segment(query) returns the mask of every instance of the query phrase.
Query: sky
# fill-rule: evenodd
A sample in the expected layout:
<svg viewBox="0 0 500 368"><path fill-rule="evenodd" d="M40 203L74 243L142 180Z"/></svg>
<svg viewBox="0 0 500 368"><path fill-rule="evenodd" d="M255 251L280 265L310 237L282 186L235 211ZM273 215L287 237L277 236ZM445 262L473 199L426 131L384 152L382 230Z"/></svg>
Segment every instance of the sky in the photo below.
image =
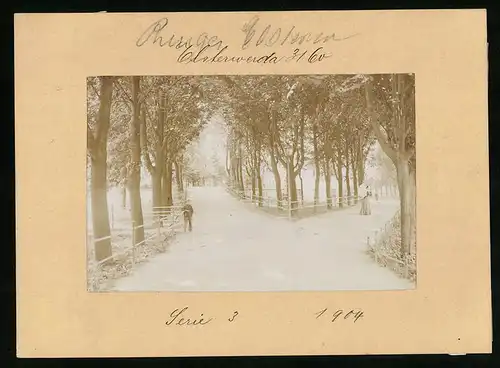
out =
<svg viewBox="0 0 500 368"><path fill-rule="evenodd" d="M224 122L222 118L216 116L210 120L200 135L199 146L200 153L210 158L215 153L223 163L225 159L226 145L226 134L224 128Z"/></svg>
<svg viewBox="0 0 500 368"><path fill-rule="evenodd" d="M226 152L226 134L224 128L224 122L221 117L215 116L209 121L200 135L198 142L193 146L193 150L196 152L197 168L205 168L214 174L216 171L213 165L212 157L216 154L221 164L225 164Z"/></svg>
<svg viewBox="0 0 500 368"><path fill-rule="evenodd" d="M201 134L197 144L195 144L194 149L198 152L200 160L197 166L203 166L210 171L215 173L215 169L212 164L212 157L214 154L219 158L219 162L224 164L226 159L226 134L224 126L225 122L222 117L217 115L212 118L207 124ZM366 165L365 172L367 178L377 176L377 169ZM376 143L369 155L368 159L375 154L380 148L379 144Z"/></svg>

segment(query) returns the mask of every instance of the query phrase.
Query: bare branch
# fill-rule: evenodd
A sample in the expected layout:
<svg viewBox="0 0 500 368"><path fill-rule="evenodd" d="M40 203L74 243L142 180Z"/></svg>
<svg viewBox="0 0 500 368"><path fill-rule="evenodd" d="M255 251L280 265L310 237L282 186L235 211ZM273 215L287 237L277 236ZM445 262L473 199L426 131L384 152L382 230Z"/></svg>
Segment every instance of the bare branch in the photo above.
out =
<svg viewBox="0 0 500 368"><path fill-rule="evenodd" d="M91 85L90 86L96 95L98 99L100 96L100 94L93 82L92 81L88 83L87 84L87 85Z"/></svg>
<svg viewBox="0 0 500 368"><path fill-rule="evenodd" d="M305 118L305 114L302 114L301 120L300 133L299 131L300 139L300 144L299 157L300 157L297 161L297 165L296 165L294 174L296 175L301 172L302 167L303 168L305 161L304 139Z"/></svg>
<svg viewBox="0 0 500 368"><path fill-rule="evenodd" d="M338 177L338 172L337 168L336 163L335 164L337 158L335 154L336 153L332 153L331 159L332 167L336 177L338 178L336 179L340 179Z"/></svg>
<svg viewBox="0 0 500 368"><path fill-rule="evenodd" d="M160 82L152 83L151 84L151 85L147 91L143 92L139 98L139 104L140 104L145 101L151 92L155 89L161 86L163 83L161 80Z"/></svg>
<svg viewBox="0 0 500 368"><path fill-rule="evenodd" d="M279 161L282 165L286 167L288 164L288 158L285 153L285 151L283 147L279 138L275 141L277 145L276 147L277 149L276 151L277 155L276 155ZM287 160L284 160L284 157L287 157ZM281 153L280 151L281 149Z"/></svg>
<svg viewBox="0 0 500 368"><path fill-rule="evenodd" d="M123 86L121 80L121 78L117 78L116 83L116 84L121 92L121 94L120 95L125 102L133 103L132 97L129 95Z"/></svg>

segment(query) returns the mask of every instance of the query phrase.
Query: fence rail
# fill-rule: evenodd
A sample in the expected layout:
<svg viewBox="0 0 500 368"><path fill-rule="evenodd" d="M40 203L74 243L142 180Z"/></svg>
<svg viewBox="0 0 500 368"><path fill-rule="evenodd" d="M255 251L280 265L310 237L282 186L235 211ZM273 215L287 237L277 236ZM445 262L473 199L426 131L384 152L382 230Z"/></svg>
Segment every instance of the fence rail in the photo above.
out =
<svg viewBox="0 0 500 368"><path fill-rule="evenodd" d="M291 202L287 196L285 196L279 201L275 198L267 196L262 196L254 195L230 186L226 186L226 191L231 195L239 200L243 203L251 204L256 207L266 210L272 209L275 212L267 211L281 217L288 212L288 217L304 217L310 215L318 214L318 212L325 212L331 209L338 209L351 207L356 205L362 198L354 195L339 197L334 196L329 199L321 201L308 201L300 199Z"/></svg>

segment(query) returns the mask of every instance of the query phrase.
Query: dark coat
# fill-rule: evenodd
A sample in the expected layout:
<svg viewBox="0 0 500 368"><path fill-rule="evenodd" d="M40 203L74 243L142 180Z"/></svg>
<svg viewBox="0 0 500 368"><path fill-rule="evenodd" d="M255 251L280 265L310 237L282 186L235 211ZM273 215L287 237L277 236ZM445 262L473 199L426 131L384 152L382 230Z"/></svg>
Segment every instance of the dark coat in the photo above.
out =
<svg viewBox="0 0 500 368"><path fill-rule="evenodd" d="M194 210L192 206L193 205L187 204L183 206L183 213L185 217L192 217L192 216L194 212Z"/></svg>

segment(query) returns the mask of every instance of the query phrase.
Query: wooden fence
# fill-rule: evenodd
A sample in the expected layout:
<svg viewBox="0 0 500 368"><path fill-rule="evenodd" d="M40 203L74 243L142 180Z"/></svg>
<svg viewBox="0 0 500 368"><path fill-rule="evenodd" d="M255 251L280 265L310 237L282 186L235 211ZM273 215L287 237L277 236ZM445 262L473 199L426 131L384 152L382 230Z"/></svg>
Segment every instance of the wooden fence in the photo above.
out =
<svg viewBox="0 0 500 368"><path fill-rule="evenodd" d="M250 204L257 208L280 217L287 217L291 219L296 219L315 215L333 210L352 207L359 203L360 197L355 195L340 197L333 196L329 201L325 200L321 201L307 201L300 199L291 202L286 194L279 202L276 198L265 196L261 196L255 195L251 192L249 193L230 186L226 186L226 191L241 202Z"/></svg>
<svg viewBox="0 0 500 368"><path fill-rule="evenodd" d="M106 269L118 268L122 265L128 263L133 267L136 263L144 260L149 254L164 251L170 238L178 231L182 228L182 207L184 206L186 195L182 193L176 201L179 204L166 207L153 207L151 212L143 214L143 225L137 225L132 221L128 230L123 228L113 230L110 236L97 239L93 239L92 235L88 235L87 240L87 245L88 249L87 258L88 265L87 270L88 289L92 291L98 290L102 282L107 278L103 273ZM96 261L94 249L97 243L110 239L112 250L112 255L104 259ZM144 239L140 241L136 240L136 232L142 228L144 231Z"/></svg>
<svg viewBox="0 0 500 368"><path fill-rule="evenodd" d="M389 221L381 228L373 231L371 235L367 237L368 253L374 258L375 262L396 272L400 275L407 279L416 280L416 248L412 247L411 253L402 259L400 255L400 236L399 238L401 218L399 209L390 221Z"/></svg>

